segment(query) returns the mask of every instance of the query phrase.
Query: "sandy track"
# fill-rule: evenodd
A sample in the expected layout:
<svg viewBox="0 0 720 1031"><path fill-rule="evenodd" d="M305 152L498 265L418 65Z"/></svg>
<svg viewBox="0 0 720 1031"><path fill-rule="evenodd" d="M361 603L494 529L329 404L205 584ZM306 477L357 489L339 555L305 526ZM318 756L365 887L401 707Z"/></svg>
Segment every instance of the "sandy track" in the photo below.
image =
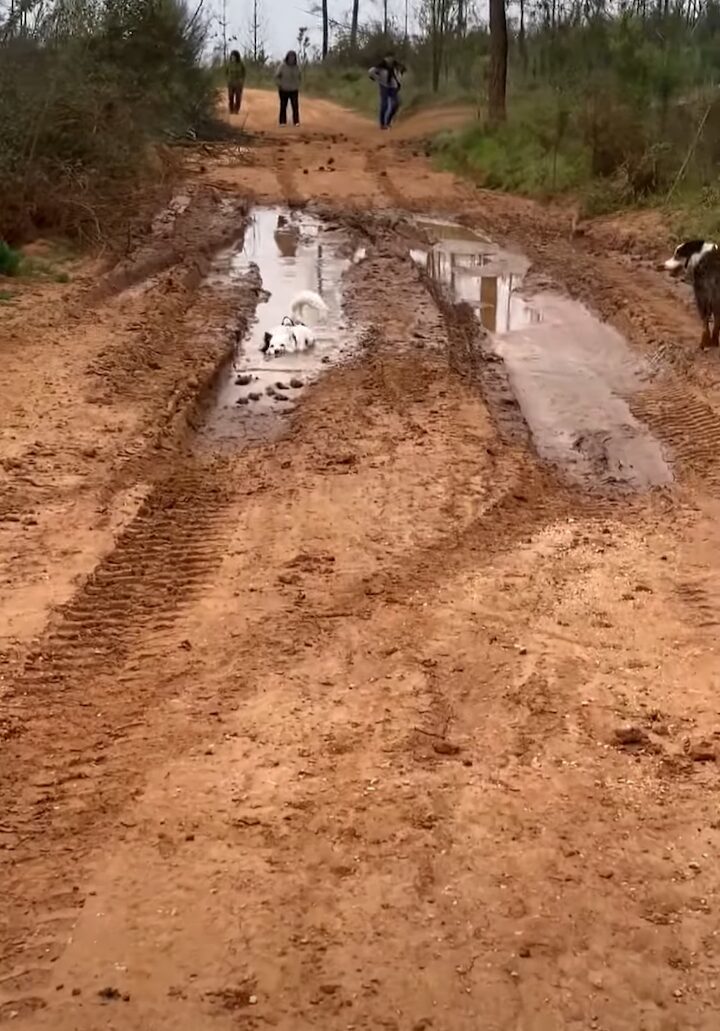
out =
<svg viewBox="0 0 720 1031"><path fill-rule="evenodd" d="M717 717L717 537L716 373L710 356L697 357L692 314L646 263L609 249L607 226L572 241L557 212L475 190L429 168L412 133L429 132L428 117L405 124L400 143L377 140L373 127L323 102L306 102L303 133L280 138L270 131L274 98L250 93L249 127L262 134L249 154L230 147L197 156L189 206L101 281L91 268L72 285L36 289L6 314L2 531L4 643L0 841L4 906L0 955L0 1022L33 1029L366 1028L526 1031L708 1031L716 1026L717 788ZM535 458L515 411L466 357L462 312L436 301L389 221L371 220L369 208L449 211L498 236L521 242L541 273L613 320L664 369L637 405L671 450L677 482L674 489L638 497L575 489ZM241 234L247 197L274 202L321 202L365 241L369 257L349 274L346 302L352 320L371 327L357 360L330 372L304 397L283 440L220 456L192 447L197 394L255 308L255 281L222 288L208 274L223 244Z"/></svg>

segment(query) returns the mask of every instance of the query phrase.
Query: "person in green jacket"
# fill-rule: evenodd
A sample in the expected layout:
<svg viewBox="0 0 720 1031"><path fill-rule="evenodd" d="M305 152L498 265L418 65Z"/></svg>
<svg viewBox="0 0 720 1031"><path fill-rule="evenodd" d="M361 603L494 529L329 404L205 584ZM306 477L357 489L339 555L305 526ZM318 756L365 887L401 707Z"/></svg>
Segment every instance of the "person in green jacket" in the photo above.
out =
<svg viewBox="0 0 720 1031"><path fill-rule="evenodd" d="M245 65L241 58L240 54L237 50L233 50L230 55L226 70L227 78L229 111L231 115L240 113L241 104L245 81L246 73Z"/></svg>
<svg viewBox="0 0 720 1031"><path fill-rule="evenodd" d="M299 101L299 93L301 82L301 73L296 51L289 51L284 60L278 67L276 74L276 81L278 85L280 105L279 125L287 125L287 112L288 104L292 106L293 122L296 127L300 124Z"/></svg>

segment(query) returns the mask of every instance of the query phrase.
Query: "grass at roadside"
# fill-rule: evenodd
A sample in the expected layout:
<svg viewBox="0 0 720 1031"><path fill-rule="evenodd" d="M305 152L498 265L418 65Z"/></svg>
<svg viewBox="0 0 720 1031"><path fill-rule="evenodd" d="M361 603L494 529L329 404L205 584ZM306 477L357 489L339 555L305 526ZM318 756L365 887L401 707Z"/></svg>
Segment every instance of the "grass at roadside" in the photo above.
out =
<svg viewBox="0 0 720 1031"><path fill-rule="evenodd" d="M706 155L701 152L692 166L682 169L688 146L684 130L697 124L698 112L708 103L704 95L693 99L692 110L678 110L669 117L665 140L659 141L639 132L622 111L612 110L611 101L602 116L550 91L509 98L507 124L491 132L478 120L460 130L439 134L431 144L437 165L469 178L486 187L518 193L542 200L567 200L577 204L582 217L592 217L634 209L661 209L672 235L713 238L720 234L720 187L706 169Z"/></svg>
<svg viewBox="0 0 720 1031"><path fill-rule="evenodd" d="M0 279L33 279L64 283L70 282L71 276L66 266L73 256L66 246L59 243L50 244L45 247L43 254L28 254L19 249L11 247L4 241L0 240ZM6 291L0 291L0 295L5 294L4 300L9 300L14 296Z"/></svg>

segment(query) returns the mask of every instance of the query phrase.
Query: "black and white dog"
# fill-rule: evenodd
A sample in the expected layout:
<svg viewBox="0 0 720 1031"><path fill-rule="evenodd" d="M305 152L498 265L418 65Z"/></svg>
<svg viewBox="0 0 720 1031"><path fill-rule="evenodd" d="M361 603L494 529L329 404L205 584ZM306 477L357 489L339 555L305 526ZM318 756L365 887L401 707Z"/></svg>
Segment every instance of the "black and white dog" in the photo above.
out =
<svg viewBox="0 0 720 1031"><path fill-rule="evenodd" d="M717 347L720 341L720 250L716 244L702 240L690 240L678 245L672 258L665 262L663 267L674 274L683 271L690 272L697 306L703 325L703 331L700 348ZM710 325L711 320L713 324L711 333Z"/></svg>
<svg viewBox="0 0 720 1031"><path fill-rule="evenodd" d="M297 295L291 304L291 315L283 318L282 323L264 334L264 339L261 351L270 357L293 351L303 350L314 346L316 339L313 330L304 323L301 318L306 309L310 309L320 316L325 316L329 309L319 294L308 290Z"/></svg>

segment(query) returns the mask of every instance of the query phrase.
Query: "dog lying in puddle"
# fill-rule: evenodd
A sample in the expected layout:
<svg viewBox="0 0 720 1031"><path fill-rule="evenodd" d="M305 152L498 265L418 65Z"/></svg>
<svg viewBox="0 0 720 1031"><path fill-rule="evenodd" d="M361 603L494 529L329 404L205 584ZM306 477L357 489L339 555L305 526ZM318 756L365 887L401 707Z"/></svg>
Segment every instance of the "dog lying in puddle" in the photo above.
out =
<svg viewBox="0 0 720 1031"><path fill-rule="evenodd" d="M322 297L313 291L308 290L302 292L295 297L291 305L291 315L284 318L281 324L265 332L261 351L269 357L275 357L293 351L305 350L314 346L316 342L315 332L303 322L302 317L309 309L321 317L327 316L328 308Z"/></svg>

